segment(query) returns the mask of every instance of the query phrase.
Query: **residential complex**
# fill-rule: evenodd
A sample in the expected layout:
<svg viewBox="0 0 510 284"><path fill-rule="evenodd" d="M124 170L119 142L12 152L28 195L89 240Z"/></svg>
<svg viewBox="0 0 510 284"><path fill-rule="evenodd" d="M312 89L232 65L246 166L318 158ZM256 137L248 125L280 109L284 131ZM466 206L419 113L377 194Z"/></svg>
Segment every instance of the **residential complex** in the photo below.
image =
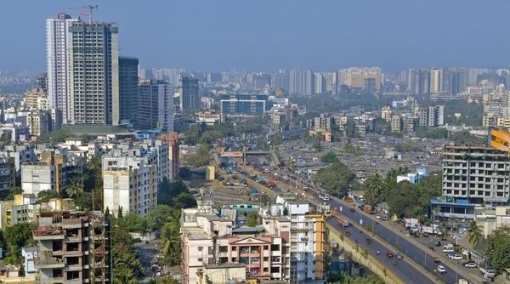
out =
<svg viewBox="0 0 510 284"><path fill-rule="evenodd" d="M284 281L288 283L325 283L324 267L325 223L324 216L320 214L313 214L308 202L288 196L277 198L276 203L264 209L254 205L236 205L220 209L220 215L214 208L214 203L205 197L198 199L198 208L182 210L181 224L183 255L182 269L184 274L184 283L199 283L212 277L208 272L209 267L223 268L223 274L228 273L232 266L243 269L242 274L234 279L253 281ZM252 227L242 226L237 216L242 216L245 212L257 213L262 220L262 225ZM233 278L229 275L223 275L229 279Z"/></svg>
<svg viewBox="0 0 510 284"><path fill-rule="evenodd" d="M123 213L133 212L142 215L146 214L149 210L157 204L157 192L159 184L164 178L171 176L171 172L168 145L159 140L148 140L135 143L136 144L126 143L118 145L102 158L103 192L103 208L108 208L115 216L120 211Z"/></svg>
<svg viewBox="0 0 510 284"><path fill-rule="evenodd" d="M68 124L105 125L118 125L120 121L119 106L119 65L118 26L112 23L73 21L69 24L69 36L67 44L69 63L69 78L68 101L69 109Z"/></svg>
<svg viewBox="0 0 510 284"><path fill-rule="evenodd" d="M160 80L147 80L140 82L139 87L137 105L137 129L147 130L156 128L160 128L166 132L172 132L174 127L174 115L173 94L174 88Z"/></svg>
<svg viewBox="0 0 510 284"><path fill-rule="evenodd" d="M222 115L227 116L246 115L259 116L265 114L270 108L270 104L268 100L268 96L261 94L227 94L221 96L220 106Z"/></svg>
<svg viewBox="0 0 510 284"><path fill-rule="evenodd" d="M482 205L507 205L510 194L510 158L507 153L488 147L445 146L443 150L442 169L442 182L443 196L431 200L431 206L440 210L439 215L448 218L453 217L463 219L475 219L475 207Z"/></svg>
<svg viewBox="0 0 510 284"><path fill-rule="evenodd" d="M182 92L181 96L182 104L182 110L187 111L192 110L196 110L200 108L200 101L199 90L198 79L188 77L184 77L181 79L182 85Z"/></svg>
<svg viewBox="0 0 510 284"><path fill-rule="evenodd" d="M68 123L69 111L69 105L68 94L71 82L70 63L70 51L71 39L69 30L71 23L77 21L77 19L72 19L71 16L61 13L54 18L46 20L46 38L47 76L48 96L49 106L57 109L62 113L63 123Z"/></svg>
<svg viewBox="0 0 510 284"><path fill-rule="evenodd" d="M137 58L127 57L120 57L119 60L119 118L121 122L128 120L132 124L136 123L137 119L138 105L138 68L139 62Z"/></svg>

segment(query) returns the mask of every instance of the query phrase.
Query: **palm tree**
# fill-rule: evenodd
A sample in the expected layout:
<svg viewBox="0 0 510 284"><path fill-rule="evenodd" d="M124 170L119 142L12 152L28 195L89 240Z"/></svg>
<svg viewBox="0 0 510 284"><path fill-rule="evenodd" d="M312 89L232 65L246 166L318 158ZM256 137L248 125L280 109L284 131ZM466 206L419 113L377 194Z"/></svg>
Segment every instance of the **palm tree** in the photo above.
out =
<svg viewBox="0 0 510 284"><path fill-rule="evenodd" d="M478 226L477 222L473 220L473 221L470 222L468 230L467 229L468 239L469 243L476 246L483 236L482 232L482 228Z"/></svg>
<svg viewBox="0 0 510 284"><path fill-rule="evenodd" d="M68 197L71 198L76 198L80 196L83 192L83 187L82 183L80 179L74 178L76 179L72 179L69 186L66 191Z"/></svg>

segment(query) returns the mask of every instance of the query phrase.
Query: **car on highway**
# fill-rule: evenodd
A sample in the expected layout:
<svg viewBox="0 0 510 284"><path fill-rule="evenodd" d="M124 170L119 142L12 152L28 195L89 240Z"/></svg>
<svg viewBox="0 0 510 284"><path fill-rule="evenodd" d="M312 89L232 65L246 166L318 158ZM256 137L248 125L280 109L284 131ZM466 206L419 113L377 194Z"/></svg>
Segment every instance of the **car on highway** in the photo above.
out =
<svg viewBox="0 0 510 284"><path fill-rule="evenodd" d="M396 259L402 260L403 259L403 255L402 254L398 252L399 253L396 253L395 257L396 255Z"/></svg>
<svg viewBox="0 0 510 284"><path fill-rule="evenodd" d="M393 258L395 255L391 252L387 252L386 255L387 258Z"/></svg>
<svg viewBox="0 0 510 284"><path fill-rule="evenodd" d="M438 265L437 270L439 273L444 274L447 272L445 267L442 265Z"/></svg>

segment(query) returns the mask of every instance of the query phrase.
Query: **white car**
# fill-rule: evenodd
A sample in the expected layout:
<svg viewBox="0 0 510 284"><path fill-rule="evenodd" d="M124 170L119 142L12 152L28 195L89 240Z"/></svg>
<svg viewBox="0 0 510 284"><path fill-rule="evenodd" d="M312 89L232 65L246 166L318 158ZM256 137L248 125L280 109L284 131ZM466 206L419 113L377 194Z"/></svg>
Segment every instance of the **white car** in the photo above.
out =
<svg viewBox="0 0 510 284"><path fill-rule="evenodd" d="M437 271L442 274L445 274L447 272L445 267L441 265L440 264L437 268Z"/></svg>
<svg viewBox="0 0 510 284"><path fill-rule="evenodd" d="M477 267L476 263L472 262L471 262L464 264L464 267L469 268L475 268Z"/></svg>
<svg viewBox="0 0 510 284"><path fill-rule="evenodd" d="M461 260L464 258L460 255L452 255L450 258L453 260Z"/></svg>

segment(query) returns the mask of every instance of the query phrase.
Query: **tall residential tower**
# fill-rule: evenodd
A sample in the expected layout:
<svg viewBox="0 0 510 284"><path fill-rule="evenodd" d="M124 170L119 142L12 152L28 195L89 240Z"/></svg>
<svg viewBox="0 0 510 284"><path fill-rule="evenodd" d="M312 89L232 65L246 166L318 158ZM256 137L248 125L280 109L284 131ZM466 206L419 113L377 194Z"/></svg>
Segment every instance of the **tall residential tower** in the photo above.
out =
<svg viewBox="0 0 510 284"><path fill-rule="evenodd" d="M74 21L70 22L68 43L69 55L69 104L68 124L85 125L118 125L120 120L119 105L119 75L118 36L118 27L115 23L93 22Z"/></svg>
<svg viewBox="0 0 510 284"><path fill-rule="evenodd" d="M62 116L62 123L67 124L90 125L116 125L120 122L119 103L119 67L118 44L118 26L112 23L92 22L84 22L79 19L72 19L68 14L58 14L55 18L47 20L46 24L48 91L49 107L58 109Z"/></svg>
<svg viewBox="0 0 510 284"><path fill-rule="evenodd" d="M67 124L68 110L68 103L69 73L69 41L70 43L69 27L71 23L78 20L72 18L68 15L60 13L54 18L46 20L47 67L47 77L48 99L50 108L57 108L61 113L63 118L63 122Z"/></svg>
<svg viewBox="0 0 510 284"><path fill-rule="evenodd" d="M181 81L182 81L182 109L185 111L191 110L195 110L200 108L200 103L199 90L198 79L187 77L183 77Z"/></svg>

